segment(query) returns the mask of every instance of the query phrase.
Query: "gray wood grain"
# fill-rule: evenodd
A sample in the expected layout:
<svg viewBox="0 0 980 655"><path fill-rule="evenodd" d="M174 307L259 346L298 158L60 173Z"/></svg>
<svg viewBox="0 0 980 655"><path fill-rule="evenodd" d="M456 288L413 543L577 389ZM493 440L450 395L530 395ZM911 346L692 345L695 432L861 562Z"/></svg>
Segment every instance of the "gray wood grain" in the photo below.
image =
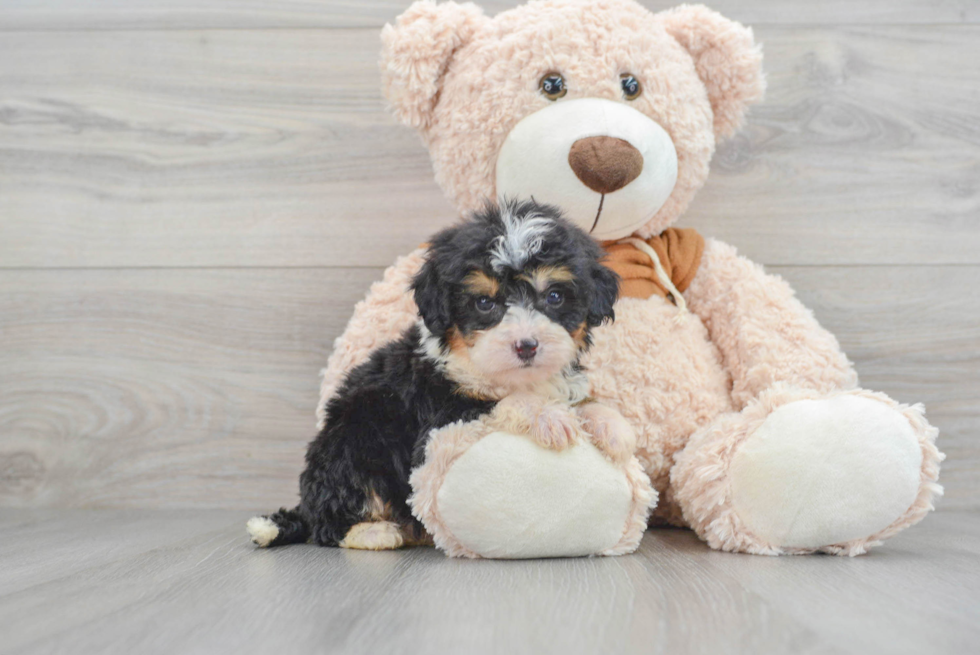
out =
<svg viewBox="0 0 980 655"><path fill-rule="evenodd" d="M108 270L0 271L0 443L0 504L57 506L274 508L294 501L306 443L313 435L319 371L350 313L381 269ZM930 419L942 430L941 447L949 456L942 473L948 507L980 507L980 444L975 436L980 418L980 267L770 267L788 279L855 361L865 387L887 392L901 402L925 402Z"/></svg>
<svg viewBox="0 0 980 655"><path fill-rule="evenodd" d="M0 30L90 30L242 28L377 27L391 21L411 4L411 0L333 0L326 2L311 0L202 0L195 2L188 0L88 0L83 5L67 0L5 0L0 6ZM827 0L823 2L807 2L803 0L712 0L711 7L734 19L753 24L825 24L906 23L910 24L973 23L980 21L980 9L971 0L909 0L852 2L848 0ZM523 3L519 0L483 0L478 3L489 16ZM655 11L681 4L671 0L641 0L641 4Z"/></svg>
<svg viewBox="0 0 980 655"><path fill-rule="evenodd" d="M980 46L980 33L970 34L974 28L867 28L823 29L767 28L756 31L764 46L768 88L766 101L751 110L747 127L716 153L708 182L681 222L737 245L753 260L774 264L940 264L977 263L968 250L975 249L980 231ZM965 249L951 244L962 238Z"/></svg>
<svg viewBox="0 0 980 655"><path fill-rule="evenodd" d="M281 270L250 270L7 271L0 274L0 331L4 344L0 357L0 503L87 506L252 506L292 501L306 443L313 435L319 368L324 366L333 338L340 333L354 305L380 271L369 269L340 270L303 269Z"/></svg>
<svg viewBox="0 0 980 655"><path fill-rule="evenodd" d="M868 556L844 560L818 557L786 558L744 557L709 551L702 556L706 567L736 579L744 588L779 607L789 616L825 636L835 646L849 652L930 653L968 653L975 650L980 622L980 570L976 565L980 543L976 531L979 514L936 513ZM666 532L657 535L663 551L691 549L690 533ZM930 592L939 586L944 590L941 598ZM846 569L847 583L842 579Z"/></svg>
<svg viewBox="0 0 980 655"><path fill-rule="evenodd" d="M281 30L109 32L7 32L0 41L0 267L290 266L385 266L451 220L454 214L433 182L427 155L414 134L387 117L379 94L377 30ZM769 99L753 113L746 131L719 151L710 180L682 222L739 245L749 257L770 264L980 264L980 120L980 26L957 26L763 27L756 31L768 54Z"/></svg>
<svg viewBox="0 0 980 655"><path fill-rule="evenodd" d="M3 535L0 551L4 564L0 569L0 596L11 594L27 588L59 579L76 572L110 563L118 559L164 547L228 522L230 513L220 510L187 512L183 510L169 511L121 510L109 512L94 510L77 510L66 512L62 510L37 508L22 510L5 508L0 514L0 525ZM247 514L241 514L241 520L247 520Z"/></svg>
<svg viewBox="0 0 980 655"><path fill-rule="evenodd" d="M46 569L33 583L6 593L0 585L0 653L94 652L389 653L829 653L969 653L980 636L980 573L972 564L980 553L980 513L940 512L863 558L767 557L714 553L685 530L649 531L636 555L615 558L518 561L453 561L428 548L376 553L298 546L259 551L245 540L241 513L162 512L83 512L93 522L87 529L71 510L45 516L49 538L37 541L35 551L5 556L0 578L26 566ZM158 522L159 545L135 544L135 521ZM108 541L117 541L117 553L95 554ZM73 542L78 561L63 557L66 542ZM29 542L31 534L7 533Z"/></svg>

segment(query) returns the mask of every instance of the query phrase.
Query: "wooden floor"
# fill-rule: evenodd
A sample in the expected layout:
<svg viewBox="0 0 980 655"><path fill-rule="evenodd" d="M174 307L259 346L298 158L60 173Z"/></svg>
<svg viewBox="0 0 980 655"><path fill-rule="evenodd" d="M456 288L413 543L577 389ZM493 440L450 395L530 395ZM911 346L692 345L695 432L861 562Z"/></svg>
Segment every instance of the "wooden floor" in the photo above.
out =
<svg viewBox="0 0 980 655"><path fill-rule="evenodd" d="M764 558L711 553L687 531L651 532L638 555L617 559L510 562L450 561L429 549L373 554L301 547L257 552L244 539L245 511L294 503L305 444L312 436L319 371L356 303L390 263L454 218L417 136L385 112L378 70L379 33L411 0L0 0L0 508L0 610L0 652L133 653L578 653L980 653L980 0L711 0L707 4L753 28L764 47L768 92L742 132L717 150L710 178L680 223L726 241L789 281L853 359L864 386L909 403L924 402L946 455L940 511L865 558ZM477 0L492 15L519 0ZM655 11L681 0L642 0Z"/></svg>
<svg viewBox="0 0 980 655"><path fill-rule="evenodd" d="M938 655L948 653L976 653L980 637L980 512L940 512L866 556L850 559L822 556L772 558L711 552L687 530L649 531L638 554L617 558L516 561L452 561L430 548L374 553L300 546L260 551L247 542L243 527L247 514L240 511L0 510L0 653L272 653L283 655L306 653L508 653L707 653L828 653Z"/></svg>

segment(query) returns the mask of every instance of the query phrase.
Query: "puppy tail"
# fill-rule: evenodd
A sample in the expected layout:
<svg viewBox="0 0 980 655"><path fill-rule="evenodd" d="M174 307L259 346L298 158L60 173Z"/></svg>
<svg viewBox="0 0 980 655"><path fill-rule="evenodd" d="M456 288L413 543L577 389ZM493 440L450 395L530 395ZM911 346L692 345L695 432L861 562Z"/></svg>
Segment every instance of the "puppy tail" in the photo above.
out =
<svg viewBox="0 0 980 655"><path fill-rule="evenodd" d="M297 510L289 510L282 508L277 512L267 516L255 516L247 522L246 529L253 543L262 548L289 544L306 542L310 534L309 525Z"/></svg>

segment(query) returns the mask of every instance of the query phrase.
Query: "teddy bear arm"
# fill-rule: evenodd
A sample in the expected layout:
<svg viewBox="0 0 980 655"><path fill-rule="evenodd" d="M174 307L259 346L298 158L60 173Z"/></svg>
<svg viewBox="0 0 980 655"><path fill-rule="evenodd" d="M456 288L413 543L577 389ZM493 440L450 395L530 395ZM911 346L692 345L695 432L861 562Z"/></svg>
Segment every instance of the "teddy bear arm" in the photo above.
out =
<svg viewBox="0 0 980 655"><path fill-rule="evenodd" d="M761 266L737 254L735 248L717 240L708 239L698 272L684 295L690 310L701 318L708 330L709 337L719 350L733 383L732 398L738 407L742 407L770 387L782 383L795 387L825 392L857 387L857 376L834 336L819 325L812 313L795 296L789 284L779 277L766 274Z"/></svg>
<svg viewBox="0 0 980 655"><path fill-rule="evenodd" d="M420 248L405 256L401 257L384 272L383 279L372 285L365 299L358 303L342 335L334 341L332 353L323 372L317 414L318 428L322 429L326 402L333 394L347 372L367 359L368 355L377 348L397 338L417 320L418 312L413 296L409 289L412 279L423 263L424 250Z"/></svg>

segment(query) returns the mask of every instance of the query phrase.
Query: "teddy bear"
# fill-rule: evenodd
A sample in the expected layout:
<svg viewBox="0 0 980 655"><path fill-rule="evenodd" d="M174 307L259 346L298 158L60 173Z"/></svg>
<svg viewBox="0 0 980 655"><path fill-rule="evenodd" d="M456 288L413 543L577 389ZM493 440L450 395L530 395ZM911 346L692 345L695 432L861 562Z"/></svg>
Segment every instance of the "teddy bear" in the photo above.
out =
<svg viewBox="0 0 980 655"><path fill-rule="evenodd" d="M461 215L477 209L487 198L526 198L554 205L607 248L607 264L622 277L614 323L598 328L584 363L595 400L618 411L636 433L635 456L654 487L656 504L648 524L688 527L713 549L767 555L817 553L856 556L923 518L942 491L937 482L942 455L934 445L938 431L925 420L923 406L901 404L883 394L860 388L855 371L836 340L795 296L790 286L720 241L673 226L705 182L716 145L739 129L749 106L763 97L762 53L751 30L700 5L684 5L654 14L632 0L534 0L490 18L476 5L419 0L383 30L381 65L384 93L396 118L417 131L431 156L436 180ZM475 556L507 552L506 539L534 540L532 523L493 541L511 515L506 504L522 497L512 487L554 478L554 453L533 454L534 444L507 445L465 426L449 426L429 444L425 475L413 476L417 514L447 553ZM414 322L418 313L405 289L423 261L421 249L398 259L357 306L325 369L321 393L327 399L347 371ZM455 524L432 512L452 480ZM565 471L602 486L591 465ZM591 532L596 517L587 513L572 518L580 531ZM547 554L553 544L525 546L524 553ZM475 551L456 538L458 531L486 549ZM627 520L646 528L646 513L635 511ZM500 521L484 520L487 498ZM607 483L623 490L623 469ZM643 488L632 471L632 490ZM479 446L482 458L466 457ZM466 471L451 479L455 465Z"/></svg>

